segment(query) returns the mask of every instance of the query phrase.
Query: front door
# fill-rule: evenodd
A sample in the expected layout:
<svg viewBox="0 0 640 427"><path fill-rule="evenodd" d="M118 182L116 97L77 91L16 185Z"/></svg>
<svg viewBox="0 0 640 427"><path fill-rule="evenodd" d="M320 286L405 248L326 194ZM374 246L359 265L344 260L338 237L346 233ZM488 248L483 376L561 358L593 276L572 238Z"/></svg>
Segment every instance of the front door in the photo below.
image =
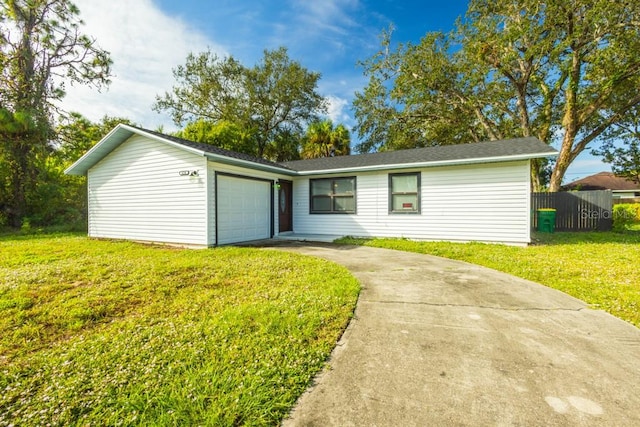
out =
<svg viewBox="0 0 640 427"><path fill-rule="evenodd" d="M292 231L292 181L279 180L279 195L278 199L279 213L279 232L283 232Z"/></svg>

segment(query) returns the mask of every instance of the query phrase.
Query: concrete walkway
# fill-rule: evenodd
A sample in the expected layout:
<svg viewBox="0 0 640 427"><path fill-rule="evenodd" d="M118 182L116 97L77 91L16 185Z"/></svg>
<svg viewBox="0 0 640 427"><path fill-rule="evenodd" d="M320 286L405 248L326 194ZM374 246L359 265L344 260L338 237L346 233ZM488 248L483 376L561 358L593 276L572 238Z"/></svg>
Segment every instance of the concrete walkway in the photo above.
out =
<svg viewBox="0 0 640 427"><path fill-rule="evenodd" d="M275 249L294 251L327 259L346 266L361 282L362 290L353 319L331 356L329 367L300 399L285 426L640 426L640 330L603 312L588 309L584 303L555 290L482 267L435 257L373 248L324 245L312 246L290 243Z"/></svg>

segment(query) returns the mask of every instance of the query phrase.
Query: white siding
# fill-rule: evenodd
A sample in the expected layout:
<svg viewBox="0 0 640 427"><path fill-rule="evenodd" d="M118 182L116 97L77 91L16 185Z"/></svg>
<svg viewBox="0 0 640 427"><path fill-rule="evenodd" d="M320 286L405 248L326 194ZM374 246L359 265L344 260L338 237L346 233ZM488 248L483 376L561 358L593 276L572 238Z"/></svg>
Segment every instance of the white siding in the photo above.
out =
<svg viewBox="0 0 640 427"><path fill-rule="evenodd" d="M397 237L431 240L502 242L518 244L530 243L530 190L528 161L430 168L421 169L421 214L389 214L388 209L388 173L374 172L357 175L357 214L309 214L309 178L295 179L294 184L294 233L364 236Z"/></svg>
<svg viewBox="0 0 640 427"><path fill-rule="evenodd" d="M114 238L160 242L206 245L208 232L207 215L207 171L205 158L135 134L88 171L89 235L93 237ZM179 170L198 170L199 176L179 176Z"/></svg>

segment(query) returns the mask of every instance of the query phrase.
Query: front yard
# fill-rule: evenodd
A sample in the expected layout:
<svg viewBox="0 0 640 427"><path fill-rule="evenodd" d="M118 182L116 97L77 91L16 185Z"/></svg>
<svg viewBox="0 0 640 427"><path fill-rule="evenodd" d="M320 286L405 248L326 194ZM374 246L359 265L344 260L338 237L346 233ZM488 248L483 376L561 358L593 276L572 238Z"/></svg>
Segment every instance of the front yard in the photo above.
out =
<svg viewBox="0 0 640 427"><path fill-rule="evenodd" d="M242 248L186 250L119 242L90 240L79 235L0 237L0 425L277 425L319 371L353 313L359 290L356 280L344 268L328 262L291 253ZM342 243L360 244L423 253L467 261L519 276L563 291L640 327L640 277L636 271L640 257L640 232L618 233L561 233L536 235L536 244L527 248L475 243L416 242L402 239L342 239Z"/></svg>
<svg viewBox="0 0 640 427"><path fill-rule="evenodd" d="M238 248L184 250L122 242L96 241L78 236L0 237L0 426L59 425L277 425L322 366L350 318L360 289L356 281L344 268L328 262L289 253Z"/></svg>
<svg viewBox="0 0 640 427"><path fill-rule="evenodd" d="M341 239L341 243L358 244L428 254L465 261L508 273L560 290L586 302L594 308L603 310L640 327L640 276L638 269L640 262L640 232L629 231L625 233L607 232L536 234L534 245L527 247L516 247L501 245L473 243L419 242L402 239Z"/></svg>

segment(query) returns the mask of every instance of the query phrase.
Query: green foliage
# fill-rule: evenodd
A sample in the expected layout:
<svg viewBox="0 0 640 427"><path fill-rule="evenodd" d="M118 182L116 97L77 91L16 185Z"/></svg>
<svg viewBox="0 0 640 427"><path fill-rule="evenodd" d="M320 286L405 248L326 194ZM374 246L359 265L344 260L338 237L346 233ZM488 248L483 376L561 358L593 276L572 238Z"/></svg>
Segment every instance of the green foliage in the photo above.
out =
<svg viewBox="0 0 640 427"><path fill-rule="evenodd" d="M24 111L13 112L4 108L0 108L0 158L3 166L0 172L0 205L10 226L19 227L24 216L28 214L27 205L30 189L36 186L39 168L38 164L47 154L48 147L40 141L45 140L49 133L49 127L36 120L32 114Z"/></svg>
<svg viewBox="0 0 640 427"><path fill-rule="evenodd" d="M96 241L70 235L0 237L0 425L278 425L322 366L353 313L359 289L357 281L343 268L329 262L296 254L257 249L225 248L198 251L148 246L125 242Z"/></svg>
<svg viewBox="0 0 640 427"><path fill-rule="evenodd" d="M599 155L603 155L603 161L612 165L612 170L615 175L627 178L635 182L640 186L640 125L631 133L625 133L621 139L611 139L604 144L600 150L594 150L593 154Z"/></svg>
<svg viewBox="0 0 640 427"><path fill-rule="evenodd" d="M299 63L290 59L285 47L274 50L265 50L262 60L253 67L246 67L231 56L221 59L210 51L197 54L189 54L185 64L174 69L176 85L162 96L156 96L155 111L169 111L177 125L185 123L196 123L200 120L214 124L225 122L233 124L251 138L239 141L239 151L247 152L244 144L249 141L253 144L252 151L259 157L287 160L298 153L297 149L289 152L280 152L278 148L291 149L291 144L282 142L290 142L290 136L301 134L305 125L319 114L326 111L325 100L317 93L316 89L320 74L308 71Z"/></svg>
<svg viewBox="0 0 640 427"><path fill-rule="evenodd" d="M350 155L350 137L348 129L342 124L335 126L329 118L324 120L312 122L307 129L301 153L303 158L307 159L314 158Z"/></svg>
<svg viewBox="0 0 640 427"><path fill-rule="evenodd" d="M624 232L630 229L635 225L640 223L640 204L617 204L613 206L613 231L620 232Z"/></svg>
<svg viewBox="0 0 640 427"><path fill-rule="evenodd" d="M284 130L275 135L274 139L265 149L263 157L278 162L291 161L300 159L300 153L301 137L298 131L288 130Z"/></svg>
<svg viewBox="0 0 640 427"><path fill-rule="evenodd" d="M64 224L73 229L86 229L87 196L86 177L70 176L64 174L64 170L80 157L108 133L118 123L132 124L128 119L105 116L99 123L93 123L78 113L71 113L56 129L57 137L46 154L35 157L33 163L38 172L33 183L25 195L27 208L25 215L31 225L39 227Z"/></svg>
<svg viewBox="0 0 640 427"><path fill-rule="evenodd" d="M2 109L0 116L0 159L3 163L0 188L0 207L9 224L14 227L19 227L24 216L30 215L30 202L38 184L40 168L44 164L51 148L49 143L53 138L53 114L56 110L53 104L64 97L64 85L70 82L89 85L100 86L108 84L111 64L108 53L98 48L93 40L80 32L79 10L69 0L11 1L0 2L0 102Z"/></svg>
<svg viewBox="0 0 640 427"><path fill-rule="evenodd" d="M99 122L92 122L81 114L77 112L72 112L61 119L59 125L56 129L55 156L58 160L65 164L65 168L77 160L119 124L126 124L136 126L136 124L127 118L121 117L113 117L105 115Z"/></svg>
<svg viewBox="0 0 640 427"><path fill-rule="evenodd" d="M358 133L363 142L357 147L359 152L473 142L533 135L546 143L556 142L560 147L560 153L550 177L549 189L557 192L567 167L586 147L606 140L607 130L625 120L640 101L640 70L637 53L640 48L640 3L601 0L551 1L524 0L516 2L501 0L492 1L472 0L465 16L451 33L429 33L417 44L392 45L389 32L383 33L381 51L362 63L369 82L364 91L357 94L354 104ZM534 164L532 176L536 189L542 186L543 164Z"/></svg>
<svg viewBox="0 0 640 427"><path fill-rule="evenodd" d="M216 122L203 119L199 119L189 123L181 130L173 134L177 137L192 141L210 144L225 149L239 152L256 156L256 150L255 135L248 131L242 129L236 123L224 120Z"/></svg>
<svg viewBox="0 0 640 427"><path fill-rule="evenodd" d="M640 185L640 106L636 106L618 122L607 130L606 135L606 140L599 148L592 150L592 154L602 156L604 162L611 164L612 170L616 175L624 177L636 182Z"/></svg>
<svg viewBox="0 0 640 427"><path fill-rule="evenodd" d="M402 239L342 239L339 243L358 244L427 254L465 261L501 271L557 289L582 300L596 308L605 310L613 315L640 327L640 280L633 267L640 258L640 232L619 233L607 232L586 233L542 233L536 236L537 244L527 247L517 247L494 244L434 242L421 242Z"/></svg>

